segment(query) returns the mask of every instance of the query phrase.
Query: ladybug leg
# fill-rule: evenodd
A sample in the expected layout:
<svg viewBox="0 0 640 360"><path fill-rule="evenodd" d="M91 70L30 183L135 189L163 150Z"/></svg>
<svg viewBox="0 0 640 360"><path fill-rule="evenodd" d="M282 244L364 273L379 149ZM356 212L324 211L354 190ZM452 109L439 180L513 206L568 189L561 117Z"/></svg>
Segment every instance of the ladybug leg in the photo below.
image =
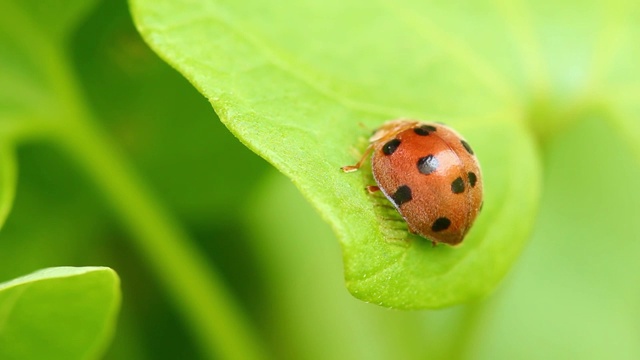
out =
<svg viewBox="0 0 640 360"><path fill-rule="evenodd" d="M370 193L374 193L381 190L380 189L378 186L370 186L372 185L368 186L367 185L366 190Z"/></svg>
<svg viewBox="0 0 640 360"><path fill-rule="evenodd" d="M432 246L432 247L436 247L437 246L437 242L433 240L431 240Z"/></svg>
<svg viewBox="0 0 640 360"><path fill-rule="evenodd" d="M368 146L360 160L354 165L346 166L341 167L341 170L346 173L357 171L361 166L370 154L373 149L373 145L372 144Z"/></svg>

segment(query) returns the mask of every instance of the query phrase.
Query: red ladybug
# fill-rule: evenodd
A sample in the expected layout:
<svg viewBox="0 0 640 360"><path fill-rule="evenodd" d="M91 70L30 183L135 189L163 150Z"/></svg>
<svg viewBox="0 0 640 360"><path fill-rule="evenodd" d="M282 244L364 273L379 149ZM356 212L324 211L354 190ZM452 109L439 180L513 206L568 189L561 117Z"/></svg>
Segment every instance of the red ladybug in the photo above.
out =
<svg viewBox="0 0 640 360"><path fill-rule="evenodd" d="M453 129L441 124L402 119L385 122L369 139L370 143L363 156L356 165L341 167L344 172L357 171L372 150L372 172L377 185L366 187L371 192L381 190L406 221L409 231L431 240L433 244L442 243L453 245L461 243L472 225L483 203L483 184L479 164L470 145Z"/></svg>

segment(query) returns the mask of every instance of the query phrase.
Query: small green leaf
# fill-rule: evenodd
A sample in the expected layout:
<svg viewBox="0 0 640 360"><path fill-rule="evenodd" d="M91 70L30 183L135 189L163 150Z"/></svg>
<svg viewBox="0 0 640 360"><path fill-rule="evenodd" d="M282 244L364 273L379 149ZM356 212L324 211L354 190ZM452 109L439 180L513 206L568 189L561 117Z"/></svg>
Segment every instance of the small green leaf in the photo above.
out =
<svg viewBox="0 0 640 360"><path fill-rule="evenodd" d="M252 1L192 1L187 8L179 1L132 0L132 10L139 29L153 49L180 71L209 99L222 121L245 144L290 177L335 230L342 245L347 286L354 296L366 301L395 308L434 308L458 303L487 294L504 275L524 245L534 220L540 185L540 168L532 135L525 126L524 98L527 79L520 63L529 57L505 30L501 10L492 3L477 1L472 11L460 11L454 6L413 1L402 2L304 1L282 5ZM412 117L448 123L464 134L478 154L484 172L486 193L484 210L464 244L458 248L439 246L434 249L428 241L409 235L397 214L381 210L386 200L368 195L363 188L374 181L368 171L345 175L338 168L354 163L366 146L366 136L386 119Z"/></svg>
<svg viewBox="0 0 640 360"><path fill-rule="evenodd" d="M46 269L0 284L0 359L96 359L103 353L112 336L120 303L119 279L114 271L108 268L94 267L75 268L67 267Z"/></svg>

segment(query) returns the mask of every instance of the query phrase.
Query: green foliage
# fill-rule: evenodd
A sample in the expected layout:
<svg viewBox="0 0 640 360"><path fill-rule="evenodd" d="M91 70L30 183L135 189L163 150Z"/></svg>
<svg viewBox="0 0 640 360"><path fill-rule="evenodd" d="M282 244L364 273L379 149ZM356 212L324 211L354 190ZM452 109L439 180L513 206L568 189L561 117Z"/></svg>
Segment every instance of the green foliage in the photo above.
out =
<svg viewBox="0 0 640 360"><path fill-rule="evenodd" d="M8 209L14 190L13 146L38 142L54 146L42 152L48 159L41 163L37 159L27 162L27 171L32 170L34 186L24 195L27 209L3 230L4 271L15 277L20 267L30 268L49 263L85 262L84 257L78 256L87 244L86 239L105 240L115 232L101 218L105 209L91 207L94 196L83 182L78 186L68 179L79 175L75 169L66 174L67 162L58 167L56 155L70 158L99 189L144 256L173 301L184 304L178 309L192 324L192 330L210 356L221 354L226 357L257 357L259 345L252 346L251 330L246 327L243 317L227 294L219 275L210 268L203 256L193 249L187 234L148 191L131 168L120 149L97 122L78 81L68 48L72 40L70 32L78 26L82 13L90 9L91 3L79 1L69 2L62 6L49 3L3 1L1 11L2 23L0 65L10 82L2 82L0 114L2 122L2 186L2 210ZM95 239L96 228L107 232L102 239ZM20 254L20 258L9 257L12 252ZM29 243L26 248L19 246L21 242ZM51 254L44 249L54 246ZM27 256L30 251L36 253L35 257ZM71 213L62 211L71 206ZM92 251L99 254L99 247ZM52 17L46 21L40 17ZM8 266L15 262L17 267Z"/></svg>
<svg viewBox="0 0 640 360"><path fill-rule="evenodd" d="M367 4L361 13L353 3L323 2L321 8L313 2L299 2L267 16L252 2L217 4L197 2L185 9L178 1L148 2L140 0L131 3L140 30L154 49L181 71L211 102L222 120L240 139L291 178L336 230L342 245L347 286L354 296L380 305L409 309L442 307L485 295L497 285L521 250L531 229L539 196L539 166L530 132L525 129L520 86L514 73L500 73L478 48L498 47L491 57L520 59L517 49L501 45L503 38L482 38L467 47L463 13L443 17L444 24L434 25L431 9L414 12L409 6ZM433 249L428 241L408 234L405 227L388 218L397 215L380 211L377 205L386 200L370 196L362 189L372 181L370 174L362 176L342 174L340 167L354 162L368 131L360 128L359 123L373 129L385 119L409 116L451 123L468 138L476 150L484 170L486 190L484 211L462 248L441 247ZM502 25L487 21L493 28Z"/></svg>
<svg viewBox="0 0 640 360"><path fill-rule="evenodd" d="M124 2L48 1L7 1L0 2L0 259L0 280L11 279L37 269L63 264L78 266L101 264L117 270L125 293L121 319L107 358L273 358L310 359L344 358L465 359L610 358L640 358L637 322L640 299L637 219L640 200L633 184L640 175L640 58L638 5L629 1L442 2L276 1L131 1L132 11L144 39L201 92L156 57L137 36ZM397 214L379 207L387 200L366 194L363 187L373 183L369 169L346 175L338 167L354 163L363 151L371 129L396 116L447 122L466 136L481 160L486 188L485 209L461 247L437 246L408 235ZM69 334L76 331L99 340L94 357L106 347L111 325L102 328L70 323L57 327L63 345L79 344ZM76 292L57 282L79 278L89 287L103 285L89 273L44 281L62 297ZM285 177L263 176L267 166L247 146L287 176L333 229L333 233ZM344 288L343 277L351 294L368 302L401 309L435 308L464 303L438 311L393 311L354 299ZM38 331L23 331L23 341L39 341ZM54 322L53 312L27 321ZM97 308L109 302L87 298L87 306ZM0 358L5 347L6 335L0 329ZM503 277L498 292L488 296Z"/></svg>
<svg viewBox="0 0 640 360"><path fill-rule="evenodd" d="M154 48L196 85L209 99L224 123L244 142L290 177L335 228L342 245L347 285L354 296L373 303L396 308L433 308L464 302L487 294L498 283L519 253L532 226L539 192L539 166L531 135L526 130L518 92L517 73L502 73L490 66L481 47L498 47L491 57L516 58L520 54L502 44L503 37L482 38L472 46L462 41L469 29L460 28L464 13L443 19L452 22L434 28L427 9L416 13L403 6L365 4L366 12L344 7L342 2L323 2L322 11L312 2L298 2L286 11L265 14L250 3L215 5L203 2L183 9L179 2L132 2L140 30ZM398 215L378 210L384 199L372 197L362 189L372 181L371 176L344 175L338 168L354 162L367 132L359 124L374 128L386 119L407 116L451 123L467 137L476 150L484 170L486 187L485 208L463 247L454 249L444 246L433 249L428 241L411 235L397 221ZM353 32L353 23L372 32ZM395 16L373 16L387 12ZM329 18L333 26L325 27Z"/></svg>
<svg viewBox="0 0 640 360"><path fill-rule="evenodd" d="M29 275L0 284L0 359L97 359L102 355L114 331L115 318L118 312L120 300L119 279L113 270L106 268L82 268L61 267L41 270Z"/></svg>

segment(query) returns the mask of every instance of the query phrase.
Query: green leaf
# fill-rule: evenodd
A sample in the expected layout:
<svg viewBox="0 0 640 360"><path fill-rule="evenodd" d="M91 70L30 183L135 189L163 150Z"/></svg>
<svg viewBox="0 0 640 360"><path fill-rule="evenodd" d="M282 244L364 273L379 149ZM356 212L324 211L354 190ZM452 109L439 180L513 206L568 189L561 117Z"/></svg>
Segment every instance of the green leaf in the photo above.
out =
<svg viewBox="0 0 640 360"><path fill-rule="evenodd" d="M260 255L258 272L266 283L267 290L261 298L261 316L267 323L262 327L269 329L268 335L274 344L274 358L312 359L424 359L427 351L429 359L456 359L465 341L473 314L469 306L459 306L437 311L404 312L394 311L357 301L346 292L341 281L342 275L340 249L336 241L325 241L334 237L329 226L319 218L312 207L283 174L272 171L259 188L251 194L254 201L247 207L246 226L253 236L252 248Z"/></svg>
<svg viewBox="0 0 640 360"><path fill-rule="evenodd" d="M0 359L98 359L108 344L112 336L120 303L119 279L114 271L108 268L94 267L75 268L67 267L46 269L0 284Z"/></svg>
<svg viewBox="0 0 640 360"><path fill-rule="evenodd" d="M525 125L527 96L527 55L505 28L501 13L492 4L478 2L463 10L451 5L416 2L391 3L383 2L306 1L283 4L252 1L193 1L186 7L178 1L132 0L132 10L139 29L152 48L187 77L207 97L225 125L249 147L289 176L335 230L342 246L347 286L354 296L369 302L396 308L434 308L458 303L487 294L502 278L526 242L533 223L539 195L540 170L532 134ZM371 173L343 174L338 168L354 163L364 149L366 136L386 119L408 117L447 122L466 136L478 154L484 173L486 190L484 210L462 247L439 246L433 249L428 241L410 235L397 221L398 215L380 210L386 200L367 195L363 187L372 183Z"/></svg>

